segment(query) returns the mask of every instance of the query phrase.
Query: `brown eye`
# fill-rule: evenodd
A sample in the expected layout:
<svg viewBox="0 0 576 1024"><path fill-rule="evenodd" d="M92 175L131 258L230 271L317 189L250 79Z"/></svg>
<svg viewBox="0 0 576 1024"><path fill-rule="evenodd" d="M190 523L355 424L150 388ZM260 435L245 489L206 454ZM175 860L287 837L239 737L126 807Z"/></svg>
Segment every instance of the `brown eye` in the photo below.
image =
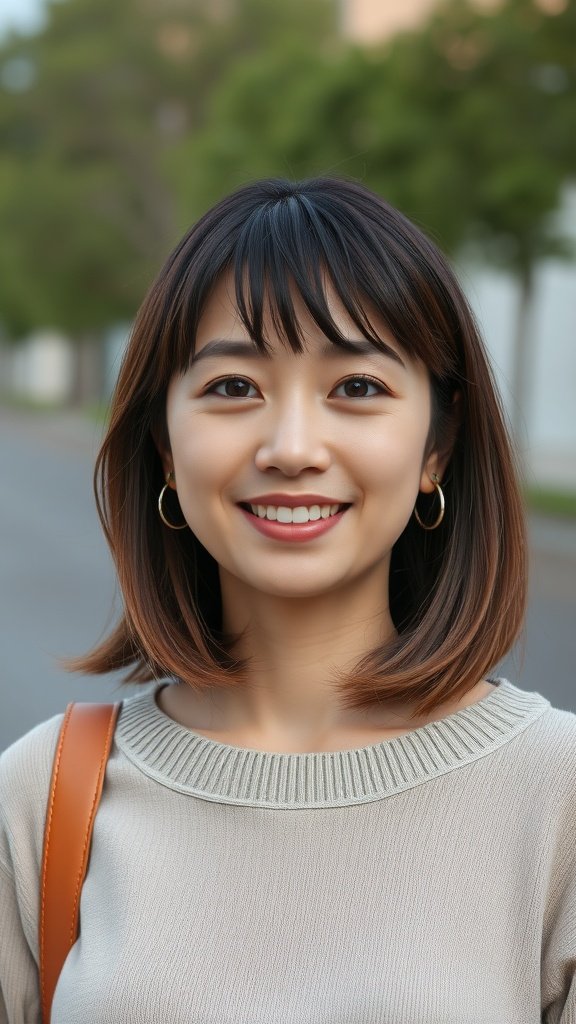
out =
<svg viewBox="0 0 576 1024"><path fill-rule="evenodd" d="M351 377L341 383L336 390L340 389L344 389L345 397L352 398L365 398L374 397L375 394L381 394L386 392L385 387L380 383L369 378L361 377ZM372 392L369 392L368 388L373 388Z"/></svg>
<svg viewBox="0 0 576 1024"><path fill-rule="evenodd" d="M237 398L254 397L248 394L249 389L254 387L250 382L242 378L234 378L230 377L216 382L207 389L206 393L212 393L220 395L223 397Z"/></svg>

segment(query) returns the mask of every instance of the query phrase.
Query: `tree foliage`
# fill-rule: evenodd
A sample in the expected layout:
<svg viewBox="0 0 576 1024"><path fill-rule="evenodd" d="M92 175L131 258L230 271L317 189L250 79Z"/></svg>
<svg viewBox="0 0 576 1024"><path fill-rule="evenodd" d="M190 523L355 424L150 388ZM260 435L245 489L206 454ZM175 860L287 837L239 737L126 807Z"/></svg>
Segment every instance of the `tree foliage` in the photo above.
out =
<svg viewBox="0 0 576 1024"><path fill-rule="evenodd" d="M3 226L3 246L0 255L0 317L13 335L47 323L78 333L132 317L150 280L181 231L189 214L186 197L190 166L190 142L207 123L207 105L213 89L237 62L253 61L281 36L287 45L304 30L310 48L330 33L333 16L329 0L298 0L277 10L262 0L238 0L230 16L216 4L167 2L161 5L142 0L61 0L51 5L47 28L35 37L10 39L0 50L0 215Z"/></svg>
<svg viewBox="0 0 576 1024"><path fill-rule="evenodd" d="M557 207L562 187L576 169L575 133L568 129L574 122L576 62L567 40L576 38L576 5L572 3L554 17L529 0L510 0L488 14L461 0L451 0L421 29L398 36L384 47L325 49L312 56L304 51L271 50L258 63L238 63L218 85L210 98L210 121L194 142L202 156L195 194L211 199L230 185L265 172L305 175L309 173L343 173L359 177L413 217L451 251L471 241L515 272L542 256L566 251L550 215Z"/></svg>
<svg viewBox="0 0 576 1024"><path fill-rule="evenodd" d="M0 260L0 315L14 335L47 322L77 332L131 318L151 277L185 227L211 203L241 182L265 175L301 177L319 173L358 177L402 209L451 252L474 246L525 280L539 257L567 250L554 217L563 184L575 173L576 157L574 39L576 35L575 0L556 1L557 15L548 14L535 0L505 0L488 12L462 0L448 0L422 28L368 49L350 45L336 33L336 0L294 0L289 4L272 4L269 0L167 1L129 0L60 0L51 4L48 28L31 39L12 38L0 48L0 214L4 231Z"/></svg>

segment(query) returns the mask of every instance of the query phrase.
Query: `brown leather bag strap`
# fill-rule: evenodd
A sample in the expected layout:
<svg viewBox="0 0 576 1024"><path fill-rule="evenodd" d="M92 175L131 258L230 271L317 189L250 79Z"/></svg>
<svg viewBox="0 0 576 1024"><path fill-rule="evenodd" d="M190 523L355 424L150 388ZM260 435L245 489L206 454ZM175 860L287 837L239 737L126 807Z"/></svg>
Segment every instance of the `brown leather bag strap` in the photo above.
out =
<svg viewBox="0 0 576 1024"><path fill-rule="evenodd" d="M106 766L121 702L112 705L77 703L69 703L62 725L54 760L45 826L42 869L39 932L41 1005L43 1024L49 1024L52 1001L59 975L69 952L77 939L80 895L87 868L93 825L102 790Z"/></svg>

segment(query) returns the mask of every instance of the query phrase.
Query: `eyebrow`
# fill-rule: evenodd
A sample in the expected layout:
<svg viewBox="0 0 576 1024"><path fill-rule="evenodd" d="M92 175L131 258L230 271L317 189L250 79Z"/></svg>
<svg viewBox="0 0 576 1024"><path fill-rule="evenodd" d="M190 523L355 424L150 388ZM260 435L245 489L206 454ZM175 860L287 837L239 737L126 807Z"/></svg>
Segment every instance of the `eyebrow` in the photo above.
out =
<svg viewBox="0 0 576 1024"><path fill-rule="evenodd" d="M216 339L209 342L199 351L192 356L189 366L193 366L203 359L226 356L262 359L268 359L272 358L268 353L260 351L254 343L246 341L235 341L231 339ZM329 357L341 357L345 354L360 355L372 355L376 353L386 355L406 369L406 365L398 353L384 341L380 340L381 349L377 347L367 339L363 339L355 341L346 340L344 344L337 345L330 342L325 343L319 355Z"/></svg>

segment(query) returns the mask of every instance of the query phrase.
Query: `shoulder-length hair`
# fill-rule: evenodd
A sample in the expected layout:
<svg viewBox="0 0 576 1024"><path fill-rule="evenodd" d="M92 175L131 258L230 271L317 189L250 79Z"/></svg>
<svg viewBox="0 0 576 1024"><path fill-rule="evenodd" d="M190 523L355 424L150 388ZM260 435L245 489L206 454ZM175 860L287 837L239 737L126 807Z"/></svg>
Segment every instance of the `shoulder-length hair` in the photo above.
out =
<svg viewBox="0 0 576 1024"><path fill-rule="evenodd" d="M186 370L194 350L198 320L213 287L224 272L233 272L239 311L253 342L264 352L263 313L269 309L275 328L296 353L304 344L292 301L294 286L321 332L336 346L344 341L327 305L324 284L326 274L358 330L378 348L380 342L366 310L375 309L405 353L424 362L431 380L432 412L427 451L444 447L452 452L442 482L446 496L445 518L435 530L423 530L412 516L392 550L388 597L397 637L367 653L352 672L337 677L342 707L364 709L385 700L415 702L415 714L427 714L446 701L461 699L508 651L521 631L526 603L526 552L524 514L514 460L495 383L475 319L446 259L424 233L384 200L357 182L335 178L318 178L295 182L273 178L249 184L219 202L194 225L171 253L138 312L113 395L109 426L95 464L94 484L98 511L114 559L124 600L124 614L110 635L87 655L64 663L71 670L98 674L126 667L126 683L175 677L199 689L243 685L247 664L233 656L235 638L222 633L218 564L189 530L167 530L158 516L158 495L165 481L156 441L166 437L165 399L171 377ZM420 518L435 519L433 499L419 496Z"/></svg>

